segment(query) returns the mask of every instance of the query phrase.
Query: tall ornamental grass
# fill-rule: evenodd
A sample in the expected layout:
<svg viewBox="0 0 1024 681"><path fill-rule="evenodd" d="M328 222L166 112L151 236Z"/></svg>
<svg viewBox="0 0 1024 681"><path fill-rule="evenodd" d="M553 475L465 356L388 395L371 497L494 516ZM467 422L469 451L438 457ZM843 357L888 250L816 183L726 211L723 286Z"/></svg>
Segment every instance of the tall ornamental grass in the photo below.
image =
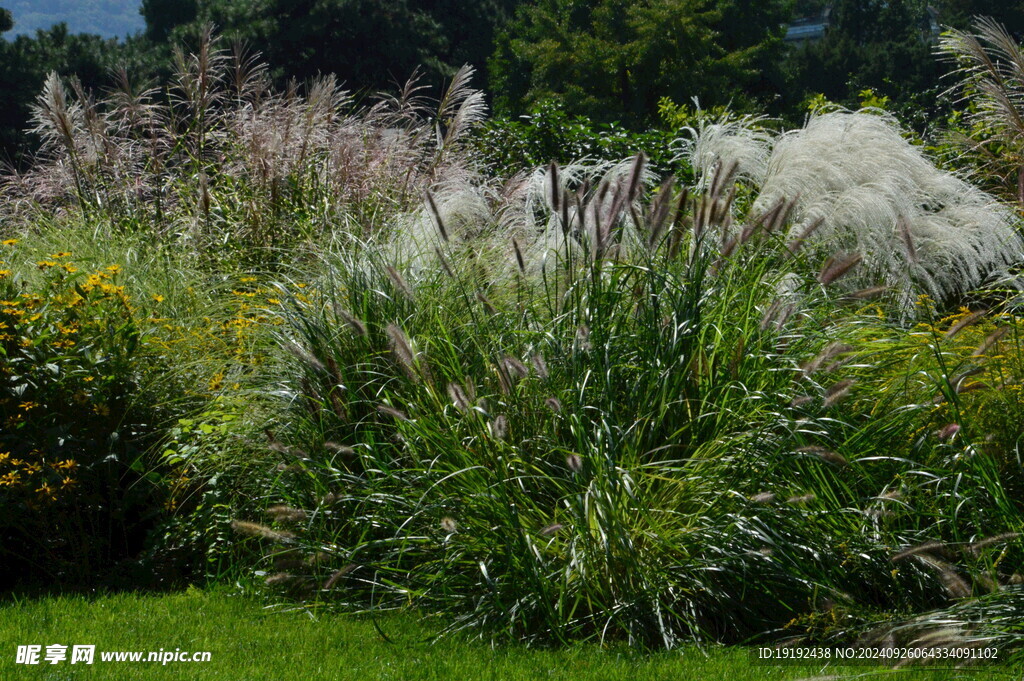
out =
<svg viewBox="0 0 1024 681"><path fill-rule="evenodd" d="M6 229L24 228L43 213L118 233L139 233L203 256L210 264L265 265L282 261L280 250L339 234L369 237L386 216L407 209L439 178L473 174L461 141L467 130L484 116L483 94L471 88L472 68L460 69L437 102L429 99L415 74L397 96L383 95L359 103L330 75L279 93L272 89L265 64L238 48L229 48L207 28L192 51L176 48L172 80L164 90L133 80L131 73L118 72L111 90L101 98L51 73L34 108L34 131L44 142L37 163L23 174L7 173L0 180Z"/></svg>
<svg viewBox="0 0 1024 681"><path fill-rule="evenodd" d="M897 396L876 415L863 408L866 363L881 364L867 338L834 325L837 314L858 318L864 301L827 292L855 265L842 257L815 263L785 237L787 205L733 226L725 174L694 200L666 182L648 206L638 204L641 160L618 189L586 189L572 197L556 167L547 171L549 224L564 231L562 249L545 268L535 270L516 241L504 262L455 253L447 226L438 221L437 268L407 269L373 249L331 261L314 297L292 302L285 315L280 395L290 407L267 432L265 501L234 521L235 531L264 547L263 575L271 587L360 609L415 606L428 614L444 615L451 628L540 642L622 638L643 646L670 647L684 640L741 642L756 637L836 637L898 614L930 609L975 592L956 592L953 563L894 557L948 525L980 537L997 533L1017 515L1011 507L1000 520L968 527L950 499L934 504L928 493L954 483L949 474L935 481L951 438L924 437L917 461L893 453L894 438L930 422L929 409ZM565 201L582 217L604 191L622 193L608 223L563 222ZM892 487L921 475L937 486L918 490L928 509L899 506ZM980 465L972 493L999 488ZM978 551L987 556L1006 547L1005 537ZM630 240L646 245L643 252L623 248ZM871 316L871 329L888 328Z"/></svg>

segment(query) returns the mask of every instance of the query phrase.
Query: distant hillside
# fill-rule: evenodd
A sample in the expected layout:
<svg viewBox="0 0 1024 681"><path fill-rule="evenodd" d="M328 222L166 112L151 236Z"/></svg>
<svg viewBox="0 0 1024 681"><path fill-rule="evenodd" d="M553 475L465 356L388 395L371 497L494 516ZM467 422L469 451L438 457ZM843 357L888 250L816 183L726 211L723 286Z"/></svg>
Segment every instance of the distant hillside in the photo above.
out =
<svg viewBox="0 0 1024 681"><path fill-rule="evenodd" d="M122 37L144 30L144 21L139 12L140 0L0 0L0 6L11 11L15 23L14 30L4 36L9 38L19 34L34 34L37 29L44 29L61 22L67 23L69 32L98 34L105 37Z"/></svg>

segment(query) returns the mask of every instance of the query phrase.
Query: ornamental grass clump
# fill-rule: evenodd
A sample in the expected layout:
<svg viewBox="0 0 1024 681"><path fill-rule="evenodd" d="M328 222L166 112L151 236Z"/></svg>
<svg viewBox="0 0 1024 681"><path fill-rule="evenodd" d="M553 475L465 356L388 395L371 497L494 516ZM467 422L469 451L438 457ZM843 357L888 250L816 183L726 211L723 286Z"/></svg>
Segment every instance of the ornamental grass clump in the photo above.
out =
<svg viewBox="0 0 1024 681"><path fill-rule="evenodd" d="M337 232L367 238L385 226L385 218L418 205L423 192L441 180L472 177L475 171L462 141L467 131L486 113L481 93L470 88L471 67L462 68L436 102L429 100L415 74L398 96L382 96L359 107L333 76L319 77L302 89L274 92L265 66L254 57L225 48L223 41L207 28L192 52L176 47L173 74L165 91L142 87L127 73L118 73L111 94L97 99L72 80L70 88L54 73L47 78L34 111L34 131L44 141L38 162L23 174L8 172L0 180L5 199L0 208L7 224L27 226L41 211L117 232L144 232L160 242L185 247L217 264L273 258L277 251Z"/></svg>
<svg viewBox="0 0 1024 681"><path fill-rule="evenodd" d="M922 514L872 506L899 473L872 463L895 432L913 431L922 411L909 406L862 418L872 390L861 347L834 329L834 314L847 304L829 294L840 274L818 278L824 262L788 245L789 209L782 205L767 214L746 214L732 205L728 169L701 194L663 183L652 198L642 182L643 159L633 159L610 181L574 185L562 168L546 168L547 196L503 258L482 259L440 231L432 252L449 267L398 264L388 244L331 258L312 298L291 300L282 310L281 347L302 347L279 355L283 412L274 434L295 449L269 446L263 464L274 475L259 496L303 512L296 543L308 567L288 573L320 585L315 597L358 610L414 606L443 618L450 630L471 630L488 637L546 642L596 638L669 648L685 641L741 641L751 637L830 636L891 613L940 606L949 595L939 571L917 560L893 569L891 545L909 545L930 528ZM563 237L541 268L528 260L553 229ZM851 272L857 265L841 257L834 260ZM834 624L820 630L826 612Z"/></svg>

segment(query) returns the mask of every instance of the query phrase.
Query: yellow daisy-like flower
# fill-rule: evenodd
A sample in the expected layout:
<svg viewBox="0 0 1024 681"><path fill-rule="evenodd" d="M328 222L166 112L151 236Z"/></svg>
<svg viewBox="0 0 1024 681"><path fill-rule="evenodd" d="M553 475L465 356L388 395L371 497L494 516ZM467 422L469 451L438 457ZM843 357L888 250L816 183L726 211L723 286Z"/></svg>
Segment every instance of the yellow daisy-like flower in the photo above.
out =
<svg viewBox="0 0 1024 681"><path fill-rule="evenodd" d="M9 239L2 241L2 245L9 246L13 246L17 244L19 240L15 239Z"/></svg>
<svg viewBox="0 0 1024 681"><path fill-rule="evenodd" d="M113 274L116 274L122 269L120 265L115 264L107 267L105 269L109 272Z"/></svg>
<svg viewBox="0 0 1024 681"><path fill-rule="evenodd" d="M222 372L217 372L210 380L208 383L208 389L211 391L216 391L221 389L223 385L224 373Z"/></svg>
<svg viewBox="0 0 1024 681"><path fill-rule="evenodd" d="M247 276L245 277L240 278L240 282L247 283L251 282L255 282L257 277Z"/></svg>
<svg viewBox="0 0 1024 681"><path fill-rule="evenodd" d="M56 501L57 497L55 493L56 492L55 488L54 488L47 483L45 483L40 487L35 490L39 495L39 496L47 499L50 501Z"/></svg>
<svg viewBox="0 0 1024 681"><path fill-rule="evenodd" d="M12 471L0 477L0 486L14 486L20 482L20 476L16 471Z"/></svg>
<svg viewBox="0 0 1024 681"><path fill-rule="evenodd" d="M44 260L36 263L40 270L44 270L57 265L57 262Z"/></svg>
<svg viewBox="0 0 1024 681"><path fill-rule="evenodd" d="M51 255L50 257L57 259L62 258L68 257L73 254L70 253L72 252L63 251Z"/></svg>
<svg viewBox="0 0 1024 681"><path fill-rule="evenodd" d="M61 478L61 489L68 489L78 484L77 480L70 478Z"/></svg>
<svg viewBox="0 0 1024 681"><path fill-rule="evenodd" d="M77 462L72 459L67 459L53 464L53 468L58 469L71 470L77 467Z"/></svg>
<svg viewBox="0 0 1024 681"><path fill-rule="evenodd" d="M155 302L159 303L164 301L164 296L157 294L156 294L152 296L152 298Z"/></svg>

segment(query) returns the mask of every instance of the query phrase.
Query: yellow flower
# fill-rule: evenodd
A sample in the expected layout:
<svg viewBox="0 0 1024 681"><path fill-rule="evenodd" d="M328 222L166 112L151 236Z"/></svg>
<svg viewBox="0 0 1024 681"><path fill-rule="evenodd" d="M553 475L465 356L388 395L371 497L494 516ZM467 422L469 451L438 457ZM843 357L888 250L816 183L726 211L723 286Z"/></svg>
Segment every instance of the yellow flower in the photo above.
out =
<svg viewBox="0 0 1024 681"><path fill-rule="evenodd" d="M44 483L42 486L36 489L36 492L42 497L48 498L51 501L55 501L57 498L55 492L56 490L47 483Z"/></svg>
<svg viewBox="0 0 1024 681"><path fill-rule="evenodd" d="M11 270L0 270L0 278L4 278L7 277L11 275Z"/></svg>
<svg viewBox="0 0 1024 681"><path fill-rule="evenodd" d="M26 401L19 404L19 409L23 411L29 411L38 406L38 404L30 401Z"/></svg>
<svg viewBox="0 0 1024 681"><path fill-rule="evenodd" d="M19 240L15 239L9 239L2 241L2 244L6 246L12 246L17 244Z"/></svg>
<svg viewBox="0 0 1024 681"><path fill-rule="evenodd" d="M121 269L120 265L114 264L116 265L111 265L105 268L107 271L113 274L117 274Z"/></svg>
<svg viewBox="0 0 1024 681"><path fill-rule="evenodd" d="M72 459L67 459L53 464L53 468L58 469L63 469L70 470L76 468L78 464Z"/></svg>
<svg viewBox="0 0 1024 681"><path fill-rule="evenodd" d="M164 301L164 296L157 294L156 294L152 296L152 298L155 302L159 303Z"/></svg>
<svg viewBox="0 0 1024 681"><path fill-rule="evenodd" d="M56 266L58 264L54 261L49 261L43 260L36 263L40 270L44 270L48 268Z"/></svg>
<svg viewBox="0 0 1024 681"><path fill-rule="evenodd" d="M72 254L69 252L63 251L51 255L50 257L57 259L58 259L70 256Z"/></svg>
<svg viewBox="0 0 1024 681"><path fill-rule="evenodd" d="M247 276L245 277L240 278L240 282L247 283L251 282L255 282L257 277Z"/></svg>
<svg viewBox="0 0 1024 681"><path fill-rule="evenodd" d="M78 272L78 268L69 263L65 263L60 266L67 272L70 273Z"/></svg>
<svg viewBox="0 0 1024 681"><path fill-rule="evenodd" d="M0 477L0 486L13 486L20 482L20 475L16 471L12 471Z"/></svg>
<svg viewBox="0 0 1024 681"><path fill-rule="evenodd" d="M9 452L0 452L0 464L4 463L8 460L10 456Z"/></svg>
<svg viewBox="0 0 1024 681"><path fill-rule="evenodd" d="M210 380L208 384L208 389L211 391L215 391L220 390L223 385L224 373L222 372L217 372Z"/></svg>
<svg viewBox="0 0 1024 681"><path fill-rule="evenodd" d="M77 484L77 480L70 478L61 478L61 485L62 489L68 489Z"/></svg>

